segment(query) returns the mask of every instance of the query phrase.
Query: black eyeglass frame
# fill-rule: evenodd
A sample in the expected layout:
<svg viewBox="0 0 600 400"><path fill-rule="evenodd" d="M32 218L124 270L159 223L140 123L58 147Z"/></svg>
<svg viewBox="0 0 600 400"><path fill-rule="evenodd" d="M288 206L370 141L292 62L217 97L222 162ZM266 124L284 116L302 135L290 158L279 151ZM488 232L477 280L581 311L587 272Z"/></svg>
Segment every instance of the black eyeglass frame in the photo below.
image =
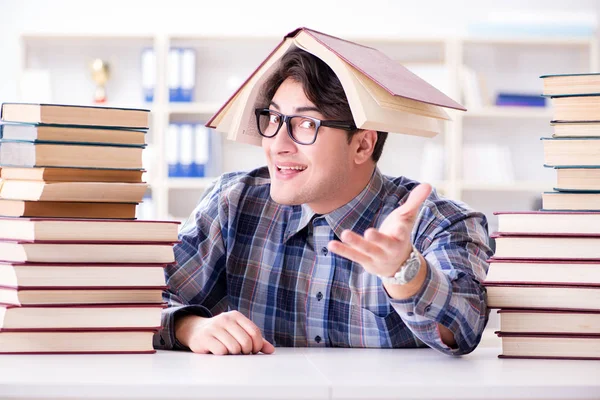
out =
<svg viewBox="0 0 600 400"><path fill-rule="evenodd" d="M286 115L274 110L266 108L256 108L255 112L257 127L259 134L264 137L269 138L276 136L285 122L289 137L295 142L301 145L311 145L315 143L319 129L322 126L349 131L353 131L357 129L356 125L351 121L320 120L320 119L313 117L301 115ZM315 132L312 142L299 142L292 134L292 130L290 120L294 117L299 117L311 120L315 123ZM265 135L261 130L259 119L263 113L278 115L280 118L278 127L272 135Z"/></svg>

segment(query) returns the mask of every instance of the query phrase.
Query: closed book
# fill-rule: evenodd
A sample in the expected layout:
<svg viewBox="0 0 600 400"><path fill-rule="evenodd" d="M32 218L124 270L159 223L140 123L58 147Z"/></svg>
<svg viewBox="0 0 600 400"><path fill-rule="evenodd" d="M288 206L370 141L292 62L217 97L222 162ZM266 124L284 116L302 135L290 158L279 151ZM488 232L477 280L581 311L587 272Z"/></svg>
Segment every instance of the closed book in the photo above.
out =
<svg viewBox="0 0 600 400"><path fill-rule="evenodd" d="M85 143L133 145L141 146L145 144L145 131L141 130L88 127L83 127L63 125L59 126L53 125L18 124L10 123L0 123L0 138L4 140L14 140L27 141Z"/></svg>
<svg viewBox="0 0 600 400"><path fill-rule="evenodd" d="M600 121L594 122L581 121L565 122L560 122L552 121L551 125L553 129L553 137L600 137Z"/></svg>
<svg viewBox="0 0 600 400"><path fill-rule="evenodd" d="M0 178L7 180L27 180L51 182L111 182L134 183L142 183L142 176L145 170L141 169L137 170L133 169L110 169L88 168L52 167L28 167L24 168L16 167L2 167L0 173Z"/></svg>
<svg viewBox="0 0 600 400"><path fill-rule="evenodd" d="M600 284L600 261L593 260L589 261L541 260L498 259L494 257L488 260L489 264L488 273L485 282L491 284L536 284L541 283L546 284L595 285Z"/></svg>
<svg viewBox="0 0 600 400"><path fill-rule="evenodd" d="M172 243L178 241L178 230L179 222L173 221L153 221L147 220L141 221L119 220L65 219L37 218L0 218L0 240L47 241L69 241L104 242L108 241L119 242L163 242Z"/></svg>
<svg viewBox="0 0 600 400"><path fill-rule="evenodd" d="M541 211L523 211L521 212L493 212L498 218L498 234L506 235L531 234L533 235L542 233L557 234L600 234L600 212L563 212Z"/></svg>
<svg viewBox="0 0 600 400"><path fill-rule="evenodd" d="M0 199L20 200L41 201L94 202L109 203L140 203L148 187L145 183L92 182L54 182L32 181L3 180L0 189Z"/></svg>
<svg viewBox="0 0 600 400"><path fill-rule="evenodd" d="M577 335L596 335L600 337L600 311L578 310L565 311L563 310L541 309L537 310L529 309L502 309L498 311L500 318L501 333L509 333L546 334Z"/></svg>
<svg viewBox="0 0 600 400"><path fill-rule="evenodd" d="M498 336L502 339L502 354L498 357L503 358L519 358L552 359L589 360L600 360L600 336L594 335L544 335L497 332Z"/></svg>
<svg viewBox="0 0 600 400"><path fill-rule="evenodd" d="M103 331L79 329L55 331L36 331L0 332L0 354L118 354L155 353L152 342L155 330L137 329L116 329L112 328Z"/></svg>
<svg viewBox="0 0 600 400"><path fill-rule="evenodd" d="M544 210L569 211L600 211L600 192L590 192L581 190L577 192L575 191L565 192L567 191L546 192L542 193L542 206Z"/></svg>
<svg viewBox="0 0 600 400"><path fill-rule="evenodd" d="M0 141L0 165L14 167L67 167L90 168L125 169L142 170L142 154L143 148L138 147L68 144L57 144L11 141Z"/></svg>
<svg viewBox="0 0 600 400"><path fill-rule="evenodd" d="M490 237L495 238L496 248L494 257L502 259L550 259L595 260L600 259L600 234L541 234L535 234L523 235L495 234Z"/></svg>
<svg viewBox="0 0 600 400"><path fill-rule="evenodd" d="M541 76L543 84L543 94L547 96L562 95L587 94L600 93L600 73L585 73L583 74L561 74L545 75Z"/></svg>
<svg viewBox="0 0 600 400"><path fill-rule="evenodd" d="M556 185L554 189L558 191L596 191L600 192L600 166L589 166L587 167L555 167L556 177Z"/></svg>
<svg viewBox="0 0 600 400"><path fill-rule="evenodd" d="M153 303L160 304L163 300L162 296L163 290L167 288L163 286L157 287L96 287L92 286L70 287L61 286L53 287L6 287L0 286L0 304L20 306L27 305L42 305L91 304L126 304Z"/></svg>
<svg viewBox="0 0 600 400"><path fill-rule="evenodd" d="M174 263L173 243L124 243L44 242L0 241L0 260L4 261L13 262L94 263Z"/></svg>
<svg viewBox="0 0 600 400"><path fill-rule="evenodd" d="M44 263L14 263L0 262L0 286L11 288L27 287L46 288L62 287L66 288L89 287L160 287L165 285L164 264L105 264L83 263L78 264Z"/></svg>
<svg viewBox="0 0 600 400"><path fill-rule="evenodd" d="M583 121L600 121L600 94L596 93L591 94L557 95L550 98L553 109L553 120L562 122Z"/></svg>
<svg viewBox="0 0 600 400"><path fill-rule="evenodd" d="M74 105L55 104L3 103L0 110L1 121L10 122L41 124L70 125L85 126L130 128L137 129L147 129L149 125L150 110L141 109Z"/></svg>
<svg viewBox="0 0 600 400"><path fill-rule="evenodd" d="M600 165L600 138L541 138L543 146L544 156L544 164L547 166L596 166Z"/></svg>
<svg viewBox="0 0 600 400"><path fill-rule="evenodd" d="M49 305L27 306L0 305L0 332L38 331L82 329L103 331L107 328L159 330L161 323L161 313L166 304L139 304L87 305L79 304L77 305Z"/></svg>
<svg viewBox="0 0 600 400"><path fill-rule="evenodd" d="M42 201L12 200L0 199L0 216L11 217L36 217L59 218L79 218L110 219L114 218L123 219L135 219L137 203L104 203L82 202Z"/></svg>
<svg viewBox="0 0 600 400"><path fill-rule="evenodd" d="M513 284L485 282L487 295L487 303L490 308L511 309L542 309L577 310L589 310L600 311L600 283L593 285L549 284L544 283L534 284Z"/></svg>
<svg viewBox="0 0 600 400"><path fill-rule="evenodd" d="M400 64L376 49L305 28L299 28L287 34L284 38L212 118L207 122L207 126L227 134L228 139L259 145L261 141L256 124L254 108L265 106L264 101L261 97L263 85L274 72L281 58L289 51L295 48L299 48L308 52L319 58L329 66L340 80L352 111L354 122L358 128L431 137L443 131L444 121L450 119L444 108L450 108L464 111L465 108L429 84Z"/></svg>
<svg viewBox="0 0 600 400"><path fill-rule="evenodd" d="M546 99L538 94L532 95L527 94L511 93L503 93L501 92L497 94L495 105L500 106L507 106L530 107L546 107Z"/></svg>

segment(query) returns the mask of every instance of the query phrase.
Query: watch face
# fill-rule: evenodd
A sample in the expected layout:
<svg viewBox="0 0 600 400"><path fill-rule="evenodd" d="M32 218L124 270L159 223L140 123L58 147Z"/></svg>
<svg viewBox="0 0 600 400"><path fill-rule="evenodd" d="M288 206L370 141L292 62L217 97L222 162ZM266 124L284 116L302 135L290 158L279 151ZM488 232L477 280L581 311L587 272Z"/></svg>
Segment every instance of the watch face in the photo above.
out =
<svg viewBox="0 0 600 400"><path fill-rule="evenodd" d="M418 257L417 257L409 263L405 268L404 279L407 283L408 282L415 278L419 270L420 265L420 261Z"/></svg>

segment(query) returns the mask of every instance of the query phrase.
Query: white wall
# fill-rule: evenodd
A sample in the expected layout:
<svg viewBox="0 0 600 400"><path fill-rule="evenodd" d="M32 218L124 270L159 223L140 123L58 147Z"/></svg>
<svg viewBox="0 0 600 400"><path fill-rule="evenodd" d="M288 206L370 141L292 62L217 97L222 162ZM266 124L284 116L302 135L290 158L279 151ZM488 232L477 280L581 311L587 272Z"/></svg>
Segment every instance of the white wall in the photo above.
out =
<svg viewBox="0 0 600 400"><path fill-rule="evenodd" d="M101 1L81 0L0 0L0 102L16 100L17 90L16 80L19 63L18 38L24 33L43 33L122 34L127 33L152 34L157 32L206 34L281 35L299 26L306 26L340 36L433 35L463 35L468 22L484 18L489 12L497 10L536 10L540 12L559 11L571 12L585 11L596 15L600 14L600 0L531 0L527 1L511 0L496 2L489 0L428 0L424 1L354 0L255 1L239 0L204 1L178 0L163 1L147 0L105 0Z"/></svg>

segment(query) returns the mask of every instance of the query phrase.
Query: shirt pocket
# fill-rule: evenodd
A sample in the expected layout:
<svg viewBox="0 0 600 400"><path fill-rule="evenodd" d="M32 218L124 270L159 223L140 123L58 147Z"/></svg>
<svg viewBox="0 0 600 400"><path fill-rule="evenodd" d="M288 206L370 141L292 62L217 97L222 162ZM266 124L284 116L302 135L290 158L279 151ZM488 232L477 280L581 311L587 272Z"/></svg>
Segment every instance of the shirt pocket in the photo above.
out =
<svg viewBox="0 0 600 400"><path fill-rule="evenodd" d="M369 309L361 307L357 305L351 305L351 311L349 333L349 341L350 347L385 348L391 347L391 342L389 332L391 326L394 322L394 315L398 315L391 307L387 312L381 313L377 313Z"/></svg>

